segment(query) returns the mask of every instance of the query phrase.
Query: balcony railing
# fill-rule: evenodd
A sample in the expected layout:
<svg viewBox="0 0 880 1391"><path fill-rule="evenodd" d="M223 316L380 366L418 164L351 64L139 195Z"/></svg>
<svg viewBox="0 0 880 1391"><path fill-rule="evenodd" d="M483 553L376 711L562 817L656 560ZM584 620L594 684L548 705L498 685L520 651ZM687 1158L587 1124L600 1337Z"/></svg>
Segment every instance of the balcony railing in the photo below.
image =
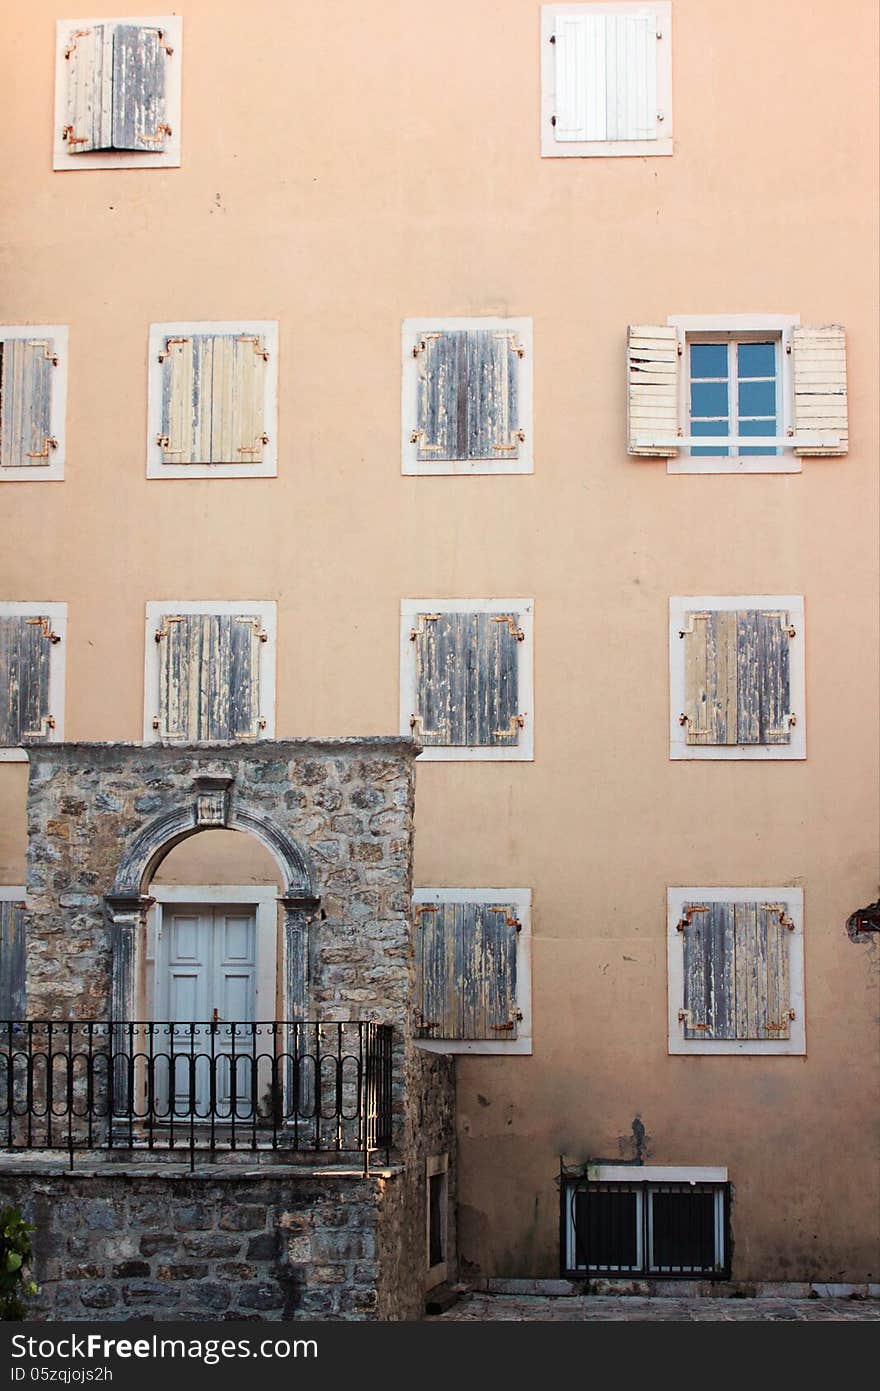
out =
<svg viewBox="0 0 880 1391"><path fill-rule="evenodd" d="M368 1022L109 1022L67 1021L7 1021L0 1023L0 1146L7 1151L64 1150L72 1168L77 1151L184 1151L191 1162L227 1151L278 1151L359 1155L367 1172L373 1156L382 1150L388 1163L391 1140L392 1027Z"/></svg>

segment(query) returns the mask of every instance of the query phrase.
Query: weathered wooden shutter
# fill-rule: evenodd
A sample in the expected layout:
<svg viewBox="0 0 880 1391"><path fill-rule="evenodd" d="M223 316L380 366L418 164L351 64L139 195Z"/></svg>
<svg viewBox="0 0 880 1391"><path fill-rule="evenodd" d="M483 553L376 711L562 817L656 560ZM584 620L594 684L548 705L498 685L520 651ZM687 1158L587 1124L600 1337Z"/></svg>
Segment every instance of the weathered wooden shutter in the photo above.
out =
<svg viewBox="0 0 880 1391"><path fill-rule="evenodd" d="M257 738L262 727L259 715L259 646L263 635L257 618L248 615L240 616L207 614L177 615L165 615L156 636L160 651L158 730L162 739L185 742L220 741Z"/></svg>
<svg viewBox="0 0 880 1391"><path fill-rule="evenodd" d="M793 423L795 433L807 432L825 434L835 444L796 447L794 453L801 456L841 456L848 452L848 424L845 331L840 325L797 326L792 329L791 344L792 349L794 390Z"/></svg>
<svg viewBox="0 0 880 1391"><path fill-rule="evenodd" d="M0 468L39 467L45 465L57 443L51 433L53 372L58 363L54 342L46 339L8 339L0 341Z"/></svg>
<svg viewBox="0 0 880 1391"><path fill-rule="evenodd" d="M518 1012L516 1002L516 950L519 927L513 906L476 903L445 903L416 906L416 935L417 997L422 1035L435 1039L509 1040L517 1037Z"/></svg>
<svg viewBox="0 0 880 1391"><path fill-rule="evenodd" d="M684 1001L680 1016L686 1039L727 1040L787 1040L790 1036L789 935L791 924L782 905L756 902L730 903L685 904L679 928L683 939L684 973Z"/></svg>
<svg viewBox="0 0 880 1391"><path fill-rule="evenodd" d="M515 334L502 329L488 329L425 333L413 349L419 361L418 418L413 437L420 461L517 459L524 436L518 425L518 362L524 351Z"/></svg>
<svg viewBox="0 0 880 1391"><path fill-rule="evenodd" d="M518 712L518 642L523 639L516 614L454 613L430 614L419 614L411 634L415 646L417 707L410 720L415 737L426 746L516 746L524 719Z"/></svg>
<svg viewBox="0 0 880 1391"><path fill-rule="evenodd" d="M54 724L49 707L50 653L52 642L59 639L52 633L51 622L47 616L0 616L0 746L17 747L27 743L45 740Z"/></svg>
<svg viewBox="0 0 880 1391"><path fill-rule="evenodd" d="M655 442L676 436L679 431L679 352L678 332L674 327L632 325L628 329L627 362L628 453L642 457L674 457L679 452L675 446Z"/></svg>
<svg viewBox="0 0 880 1391"><path fill-rule="evenodd" d="M167 52L162 31L157 28L125 24L115 25L113 49L113 89L112 140L114 149L158 152L164 150L170 130L165 120L165 67Z"/></svg>
<svg viewBox="0 0 880 1391"><path fill-rule="evenodd" d="M265 371L269 353L260 337L250 334L199 334L188 337L168 337L159 355L162 366L162 425L159 440L165 464L260 463L268 437L264 428Z"/></svg>
<svg viewBox="0 0 880 1391"><path fill-rule="evenodd" d="M790 642L792 634L788 612L773 610L741 610L737 611L693 611L686 613L681 637L685 644L685 722L688 745L780 745L790 743L793 718L790 707Z"/></svg>
<svg viewBox="0 0 880 1391"><path fill-rule="evenodd" d="M603 141L650 140L658 138L657 81L657 19L652 13L631 14L557 14L554 26L555 97L554 136L557 141Z"/></svg>
<svg viewBox="0 0 880 1391"><path fill-rule="evenodd" d="M70 155L99 150L138 150L156 152L164 150L170 130L165 120L165 63L169 52L162 31L154 27L106 23L73 32L64 55L68 65L66 138Z"/></svg>
<svg viewBox="0 0 880 1391"><path fill-rule="evenodd" d="M22 1021L25 1015L26 948L25 935L25 903L3 900L0 903L0 1021Z"/></svg>

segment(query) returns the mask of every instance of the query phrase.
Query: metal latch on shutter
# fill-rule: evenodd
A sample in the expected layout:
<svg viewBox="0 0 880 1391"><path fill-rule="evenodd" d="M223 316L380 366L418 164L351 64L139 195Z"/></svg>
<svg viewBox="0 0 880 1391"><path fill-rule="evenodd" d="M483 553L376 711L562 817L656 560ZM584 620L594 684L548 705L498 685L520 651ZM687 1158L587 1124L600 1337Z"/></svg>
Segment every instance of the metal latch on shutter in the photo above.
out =
<svg viewBox="0 0 880 1391"><path fill-rule="evenodd" d="M491 1025L492 1031L501 1032L513 1031L516 1027L516 1023L522 1021L523 1016L522 1011L516 1010L512 1019L503 1024Z"/></svg>
<svg viewBox="0 0 880 1391"><path fill-rule="evenodd" d="M794 1009L788 1009L783 1012L781 1021L777 1023L767 1023L766 1028L768 1032L780 1032L786 1030L790 1021L796 1020L796 1013Z"/></svg>
<svg viewBox="0 0 880 1391"><path fill-rule="evenodd" d="M442 615L439 613L427 613L418 615L418 622L420 626L412 628L410 632L410 640L414 641L426 631L424 625L426 623L439 621Z"/></svg>
<svg viewBox="0 0 880 1391"><path fill-rule="evenodd" d="M784 905L776 903L766 903L761 905L762 910L778 914L779 922L780 926L786 928L790 931L794 931L796 926L795 922L786 913Z"/></svg>
<svg viewBox="0 0 880 1391"><path fill-rule="evenodd" d="M683 915L676 925L676 932L684 932L686 928L691 926L694 914L699 913L708 913L710 910L709 905L693 905L684 911Z"/></svg>
<svg viewBox="0 0 880 1391"><path fill-rule="evenodd" d="M46 638L54 645L62 641L61 636L52 630L50 619L44 617L27 618L26 623L31 626L39 625L41 629L41 635Z"/></svg>
<svg viewBox="0 0 880 1391"><path fill-rule="evenodd" d="M524 727L525 720L525 716L518 714L510 716L509 727L506 729L496 729L492 731L493 737L505 738L512 737L517 734L518 730Z"/></svg>

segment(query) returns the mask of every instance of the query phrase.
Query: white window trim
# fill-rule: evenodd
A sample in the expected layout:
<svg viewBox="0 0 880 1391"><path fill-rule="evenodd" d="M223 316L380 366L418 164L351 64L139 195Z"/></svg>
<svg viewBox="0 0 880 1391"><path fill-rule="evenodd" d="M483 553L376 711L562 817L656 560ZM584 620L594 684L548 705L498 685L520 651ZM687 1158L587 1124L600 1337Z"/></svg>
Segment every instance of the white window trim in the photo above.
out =
<svg viewBox="0 0 880 1391"><path fill-rule="evenodd" d="M70 20L57 20L56 30L55 85L53 164L54 170L99 169L153 167L180 167L181 161L182 16L165 16L118 15ZM165 32L173 52L166 65L166 102L165 119L171 127L165 150L154 153L147 151L95 151L72 156L63 135L67 106L67 75L69 66L64 54L68 43L75 30L98 24L132 24L144 27L159 27Z"/></svg>
<svg viewBox="0 0 880 1391"><path fill-rule="evenodd" d="M668 1054L672 1055L695 1054L751 1054L802 1055L806 1053L804 964L804 897L802 888L787 886L717 887L693 886L667 888L667 905ZM682 935L676 928L683 915L685 903L697 901L706 903L729 902L740 903L766 900L783 903L795 927L788 935L790 1004L795 1013L788 1040L723 1040L685 1039L684 1024L677 1016L684 1003L684 960Z"/></svg>
<svg viewBox="0 0 880 1391"><path fill-rule="evenodd" d="M416 678L415 645L411 640L410 633L415 616L421 612L462 613L494 613L517 612L524 637L519 646L518 681L519 712L525 719L517 746L428 746L417 757L421 761L532 761L534 757L533 664L533 599L456 599L420 598L401 600L399 729L402 736L411 737L410 719L416 704Z"/></svg>
<svg viewBox="0 0 880 1391"><path fill-rule="evenodd" d="M532 890L527 888L434 888L417 888L413 892L413 904L438 903L455 903L508 904L516 907L521 929L517 934L516 969L517 982L516 1005L522 1015L517 1028L517 1038L506 1042L502 1040L434 1040L414 1038L415 1046L425 1051L444 1054L497 1055L531 1055L533 1050L531 959L531 916Z"/></svg>
<svg viewBox="0 0 880 1391"><path fill-rule="evenodd" d="M672 0L644 0L643 4L617 0L617 3L594 3L542 5L541 13L541 157L586 157L669 156L673 153L672 65ZM602 13L654 13L661 23L663 38L658 41L657 90L658 109L664 113L664 135L655 140L629 141L556 141L553 122L556 104L555 81L555 50L551 40L554 34L557 14Z"/></svg>
<svg viewBox="0 0 880 1391"><path fill-rule="evenodd" d="M17 902L22 903L26 902L26 886L22 885L0 885L0 901Z"/></svg>
<svg viewBox="0 0 880 1391"><path fill-rule="evenodd" d="M58 601L40 602L27 601L23 602L0 602L0 616L20 616L24 617L45 616L51 620L53 630L62 640L58 643L52 643L50 649L49 694L50 713L55 721L55 727L49 730L47 742L61 742L64 738L65 710L65 682L68 605ZM0 763L27 763L29 759L27 746L0 748Z"/></svg>
<svg viewBox="0 0 880 1391"><path fill-rule="evenodd" d="M688 338L717 335L719 340L740 335L769 333L780 337L777 352L779 399L777 404L779 436L786 436L793 427L793 377L790 350L792 329L800 324L800 316L796 314L675 315L667 317L667 325L678 330L682 369L679 373L679 418L685 435L689 434L690 405L689 394L690 378ZM798 473L802 471L802 458L794 454L793 448L783 448L779 454L760 456L692 456L689 449L681 448L677 456L667 459L667 473L672 474L707 474Z"/></svg>
<svg viewBox="0 0 880 1391"><path fill-rule="evenodd" d="M186 321L150 324L148 345L148 422L146 475L148 479L265 478L276 477L278 470L277 403L278 381L279 325L278 320L242 320L225 321ZM162 426L162 366L158 358L166 337L233 333L252 334L263 339L269 353L264 388L264 427L269 438L259 463L171 464L163 462L162 447L156 442Z"/></svg>
<svg viewBox="0 0 880 1391"><path fill-rule="evenodd" d="M530 474L534 472L533 436L534 432L533 387L533 322L531 318L473 317L420 318L404 319L402 331L402 381L401 404L402 474L416 476L468 476ZM418 446L410 439L418 418L419 363L413 355L413 347L423 333L494 330L514 332L525 349L524 356L519 360L518 379L519 426L525 434L516 459L482 460L447 460L434 462L418 459Z"/></svg>
<svg viewBox="0 0 880 1391"><path fill-rule="evenodd" d="M426 1291L447 1280L448 1270L448 1213L449 1205L448 1182L449 1159L448 1152L439 1155L428 1157L426 1161L426 1244L427 1260L430 1261L430 1221L431 1217L430 1198L430 1179L438 1175L444 1175L442 1218L442 1248L446 1259L432 1266L428 1263L425 1284Z"/></svg>
<svg viewBox="0 0 880 1391"><path fill-rule="evenodd" d="M804 633L805 617L803 595L757 595L673 596L669 600L670 735L670 760L800 760L806 758L806 723ZM787 609L796 635L790 641L790 691L792 712L796 717L789 745L687 745L687 729L678 722L685 709L685 645L679 634L684 625L684 616L687 611L704 609L728 612L740 609Z"/></svg>
<svg viewBox="0 0 880 1391"><path fill-rule="evenodd" d="M144 717L143 738L145 743L161 743L160 733L153 726L153 720L159 716L159 683L160 667L158 647L154 635L162 616L169 614L193 615L202 614L233 615L252 615L259 620L268 640L260 645L260 704L258 717L266 722L259 739L275 738L275 702L277 623L277 605L274 601L258 600L169 600L149 601L146 606L144 686Z"/></svg>
<svg viewBox="0 0 880 1391"><path fill-rule="evenodd" d="M155 1016L157 999L156 965L163 910L174 905L187 905L208 907L230 904L253 908L256 917L255 930L256 956L254 1022L275 1021L276 1012L278 976L277 931L279 890L275 884L225 885L174 885L154 884L148 890L154 902L147 914L146 950L145 955L144 1003L150 1003Z"/></svg>
<svg viewBox="0 0 880 1391"><path fill-rule="evenodd" d="M66 421L69 331L68 326L39 324L35 325L0 325L0 339L13 340L40 338L52 338L58 358L58 366L53 368L50 422L50 434L57 442L46 464L24 467L0 467L0 482L63 481L66 456Z"/></svg>
<svg viewBox="0 0 880 1391"><path fill-rule="evenodd" d="M591 1164L587 1169L587 1178L591 1181L637 1183L726 1183L728 1179L728 1168L722 1167Z"/></svg>

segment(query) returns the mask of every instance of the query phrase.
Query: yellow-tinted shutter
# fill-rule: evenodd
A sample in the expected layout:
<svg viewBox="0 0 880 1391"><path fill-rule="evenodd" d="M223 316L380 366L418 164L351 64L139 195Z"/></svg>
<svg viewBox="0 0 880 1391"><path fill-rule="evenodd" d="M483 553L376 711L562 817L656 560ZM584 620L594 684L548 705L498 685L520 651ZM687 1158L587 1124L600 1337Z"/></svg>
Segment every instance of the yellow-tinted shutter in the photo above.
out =
<svg viewBox="0 0 880 1391"><path fill-rule="evenodd" d="M679 349L677 329L671 327L659 326L631 325L628 329L627 358L627 400L628 452L639 457L674 457L678 451L675 446L655 442L675 437L679 429Z"/></svg>
<svg viewBox="0 0 880 1391"><path fill-rule="evenodd" d="M848 423L845 330L841 325L810 326L794 326L791 338L793 365L793 423L795 434L805 433L825 435L829 443L796 447L794 453L801 456L842 456L848 452Z"/></svg>

